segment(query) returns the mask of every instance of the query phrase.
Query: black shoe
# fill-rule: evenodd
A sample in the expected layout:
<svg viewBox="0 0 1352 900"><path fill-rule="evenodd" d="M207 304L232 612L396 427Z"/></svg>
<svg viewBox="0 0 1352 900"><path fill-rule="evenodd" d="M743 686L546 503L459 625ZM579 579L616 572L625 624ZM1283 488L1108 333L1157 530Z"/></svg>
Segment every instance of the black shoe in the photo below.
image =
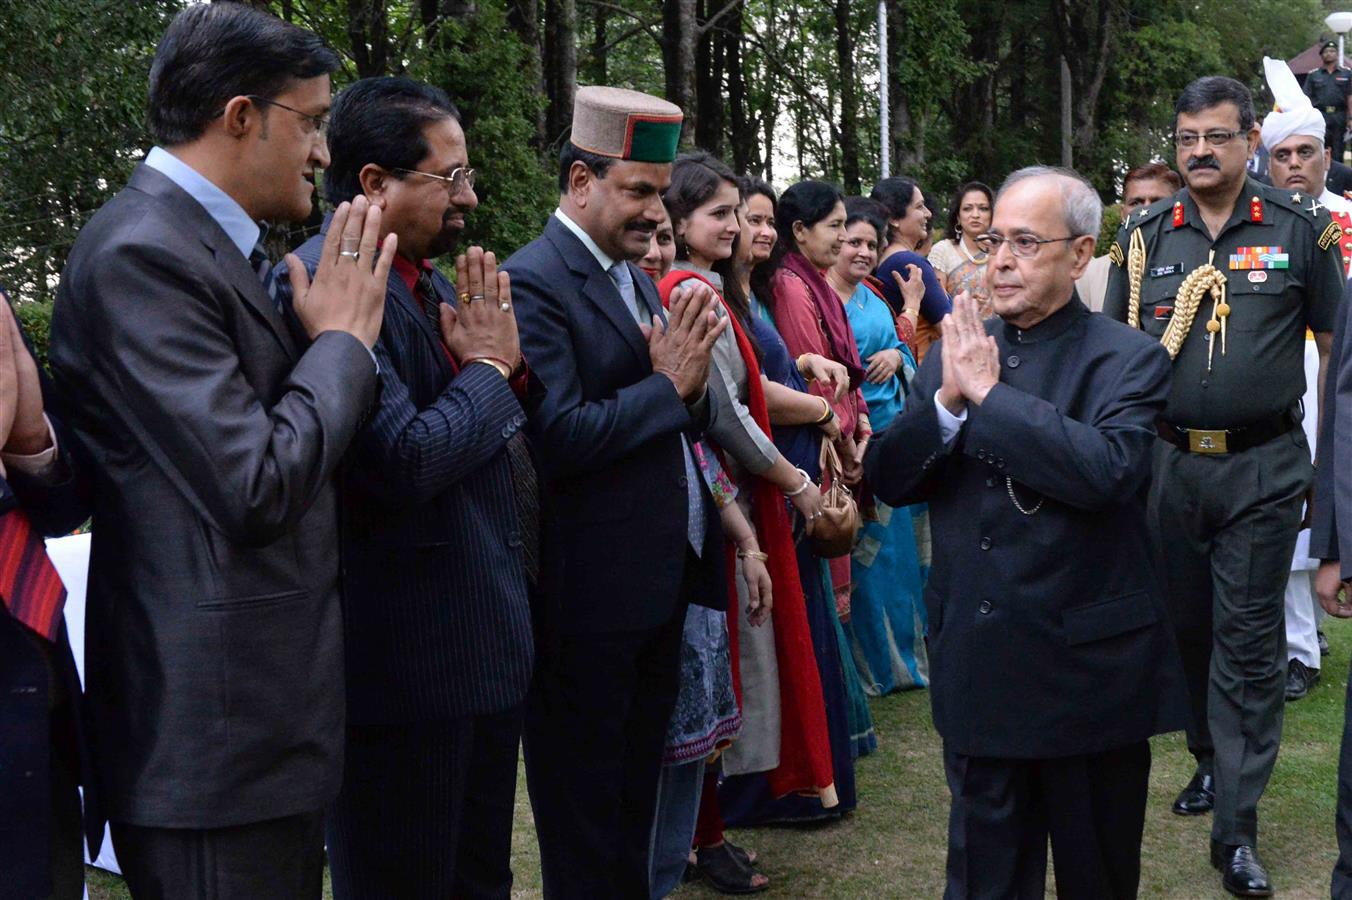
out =
<svg viewBox="0 0 1352 900"><path fill-rule="evenodd" d="M1270 881L1254 847L1247 845L1227 846L1212 841L1211 856L1212 865L1222 872L1222 887L1232 895L1243 897L1270 897L1273 893Z"/></svg>
<svg viewBox="0 0 1352 900"><path fill-rule="evenodd" d="M1175 814L1187 816L1203 815L1212 811L1215 801L1213 776L1197 771L1187 786L1179 793L1171 809Z"/></svg>
<svg viewBox="0 0 1352 900"><path fill-rule="evenodd" d="M1320 670L1310 668L1297 659L1292 659L1289 663L1285 689L1285 698L1288 702L1301 699L1313 688L1320 678Z"/></svg>
<svg viewBox="0 0 1352 900"><path fill-rule="evenodd" d="M1317 630L1317 642L1319 650L1321 656L1325 656L1329 654L1329 646L1326 634L1321 630Z"/></svg>

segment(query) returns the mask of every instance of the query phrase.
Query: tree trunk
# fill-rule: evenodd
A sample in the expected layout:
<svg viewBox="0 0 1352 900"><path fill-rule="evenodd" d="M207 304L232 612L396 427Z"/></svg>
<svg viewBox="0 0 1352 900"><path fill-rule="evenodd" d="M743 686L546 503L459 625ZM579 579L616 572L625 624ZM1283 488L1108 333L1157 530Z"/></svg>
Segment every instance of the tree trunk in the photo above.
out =
<svg viewBox="0 0 1352 900"><path fill-rule="evenodd" d="M682 109L684 116L681 141L688 144L695 132L698 116L695 106L695 62L697 31L696 0L664 0L663 9L665 43L664 48L665 78L667 99Z"/></svg>
<svg viewBox="0 0 1352 900"><path fill-rule="evenodd" d="M526 62L540 95L548 97L543 79L544 49L541 40L539 17L540 13L539 0L510 0L507 15L508 23L527 50ZM542 150L550 144L546 134L546 109L542 106L535 111L535 147Z"/></svg>
<svg viewBox="0 0 1352 900"><path fill-rule="evenodd" d="M1060 85L1060 111L1061 165L1066 168L1071 168L1073 164L1072 132L1073 128L1072 107L1073 98L1071 72L1066 58L1062 55L1059 59Z"/></svg>
<svg viewBox="0 0 1352 900"><path fill-rule="evenodd" d="M1077 88L1073 102L1073 144L1076 155L1083 163L1093 160L1097 146L1097 113L1098 101L1111 61L1112 38L1121 24L1122 11L1117 3L1101 3L1096 0L1052 0L1051 11L1059 52L1070 68L1072 82Z"/></svg>
<svg viewBox="0 0 1352 900"><path fill-rule="evenodd" d="M750 172L752 168L752 156L757 138L753 124L748 117L745 73L741 49L744 32L744 0L740 0L729 14L724 35L727 75L727 96L730 119L730 140L733 169L740 174Z"/></svg>
<svg viewBox="0 0 1352 900"><path fill-rule="evenodd" d="M593 32L591 51L588 68L590 75L590 83L604 85L609 83L606 46L607 42L607 30L609 11L600 5L594 5L592 18Z"/></svg>
<svg viewBox="0 0 1352 900"><path fill-rule="evenodd" d="M711 0L698 0L696 11L699 36L696 46L695 66L696 78L696 96L694 106L697 111L695 127L695 145L721 159L724 147L724 116L725 110L723 80L725 65L724 42L719 38L720 32L708 26Z"/></svg>
<svg viewBox="0 0 1352 900"><path fill-rule="evenodd" d="M385 75L387 71L388 53L388 23L384 0L347 0L348 20L346 29L359 78Z"/></svg>
<svg viewBox="0 0 1352 900"><path fill-rule="evenodd" d="M903 87L901 75L907 27L906 12L899 0L887 2L886 17L888 31L888 89L891 106L889 139L892 145L893 175L904 175L925 164L925 130L922 123L912 114L910 99Z"/></svg>
<svg viewBox="0 0 1352 900"><path fill-rule="evenodd" d="M547 0L547 35L545 80L548 105L546 120L547 146L557 146L566 140L571 127L573 103L577 80L576 39L576 0Z"/></svg>
<svg viewBox="0 0 1352 900"><path fill-rule="evenodd" d="M858 126L858 106L853 37L851 31L850 0L835 0L836 53L840 82L840 106L839 145L843 186L846 194L853 195L860 193L860 172Z"/></svg>

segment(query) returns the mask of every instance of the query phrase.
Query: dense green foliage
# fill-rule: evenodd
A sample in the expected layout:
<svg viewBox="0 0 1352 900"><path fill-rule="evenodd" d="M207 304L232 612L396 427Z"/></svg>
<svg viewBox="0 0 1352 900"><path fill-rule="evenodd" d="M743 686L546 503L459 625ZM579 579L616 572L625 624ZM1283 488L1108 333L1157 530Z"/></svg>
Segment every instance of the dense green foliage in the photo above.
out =
<svg viewBox="0 0 1352 900"><path fill-rule="evenodd" d="M688 111L687 145L696 143L782 186L802 177L823 177L865 191L879 174L881 154L877 3L867 0L250 0L321 35L345 57L334 88L371 74L405 74L444 86L465 114L472 162L480 171L481 207L470 219L469 239L506 254L534 236L554 202L555 152L567 133L575 85L607 82L667 95ZM993 184L1021 164L1060 162L1067 144L1073 163L1113 202L1124 168L1156 157L1171 161L1172 98L1199 74L1228 73L1253 86L1260 111L1269 104L1261 82L1261 55L1292 57L1319 37L1321 0L930 0L887 0L892 171L916 176L941 210L958 181L976 177ZM0 280L21 300L49 299L74 236L88 217L119 188L149 143L144 126L146 75L156 39L184 0L0 0ZM1062 58L1071 76L1069 98L1061 94ZM295 243L305 229L280 232L277 243ZM1063 101L1071 111L1069 134L1062 135Z"/></svg>

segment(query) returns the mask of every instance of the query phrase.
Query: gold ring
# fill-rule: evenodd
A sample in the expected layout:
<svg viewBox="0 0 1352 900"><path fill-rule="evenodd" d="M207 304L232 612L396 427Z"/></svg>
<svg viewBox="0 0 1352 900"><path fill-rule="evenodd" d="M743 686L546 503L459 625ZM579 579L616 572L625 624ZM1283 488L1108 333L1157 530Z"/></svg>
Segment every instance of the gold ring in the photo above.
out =
<svg viewBox="0 0 1352 900"><path fill-rule="evenodd" d="M469 303L471 296L468 291L463 291L458 294L458 300L461 305L465 305Z"/></svg>

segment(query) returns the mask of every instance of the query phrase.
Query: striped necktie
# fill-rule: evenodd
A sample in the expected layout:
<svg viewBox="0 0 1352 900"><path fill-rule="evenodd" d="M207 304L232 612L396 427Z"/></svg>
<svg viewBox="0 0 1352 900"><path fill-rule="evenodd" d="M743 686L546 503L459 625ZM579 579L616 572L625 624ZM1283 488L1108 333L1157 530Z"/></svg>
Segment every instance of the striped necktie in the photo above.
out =
<svg viewBox="0 0 1352 900"><path fill-rule="evenodd" d="M66 596L66 591L46 552L45 545L40 535L34 531L27 514L17 507L0 516L0 596L9 612L15 619L49 641L54 641L60 629Z"/></svg>
<svg viewBox="0 0 1352 900"><path fill-rule="evenodd" d="M273 266L260 239L251 252L248 259L251 266L257 274L269 296L280 312L281 308L276 294L275 281L272 276Z"/></svg>
<svg viewBox="0 0 1352 900"><path fill-rule="evenodd" d="M420 268L415 287L416 297L424 314L430 322L435 333L440 334L440 315L439 311L440 299L436 289L434 281L429 270L425 268Z"/></svg>
<svg viewBox="0 0 1352 900"><path fill-rule="evenodd" d="M702 555L707 528L702 491L702 480L695 463L688 438L681 434L685 476L684 480L687 493L687 536L692 549L698 557ZM657 314L639 296L627 263L622 260L611 266L608 271L630 313L640 325L648 325Z"/></svg>

